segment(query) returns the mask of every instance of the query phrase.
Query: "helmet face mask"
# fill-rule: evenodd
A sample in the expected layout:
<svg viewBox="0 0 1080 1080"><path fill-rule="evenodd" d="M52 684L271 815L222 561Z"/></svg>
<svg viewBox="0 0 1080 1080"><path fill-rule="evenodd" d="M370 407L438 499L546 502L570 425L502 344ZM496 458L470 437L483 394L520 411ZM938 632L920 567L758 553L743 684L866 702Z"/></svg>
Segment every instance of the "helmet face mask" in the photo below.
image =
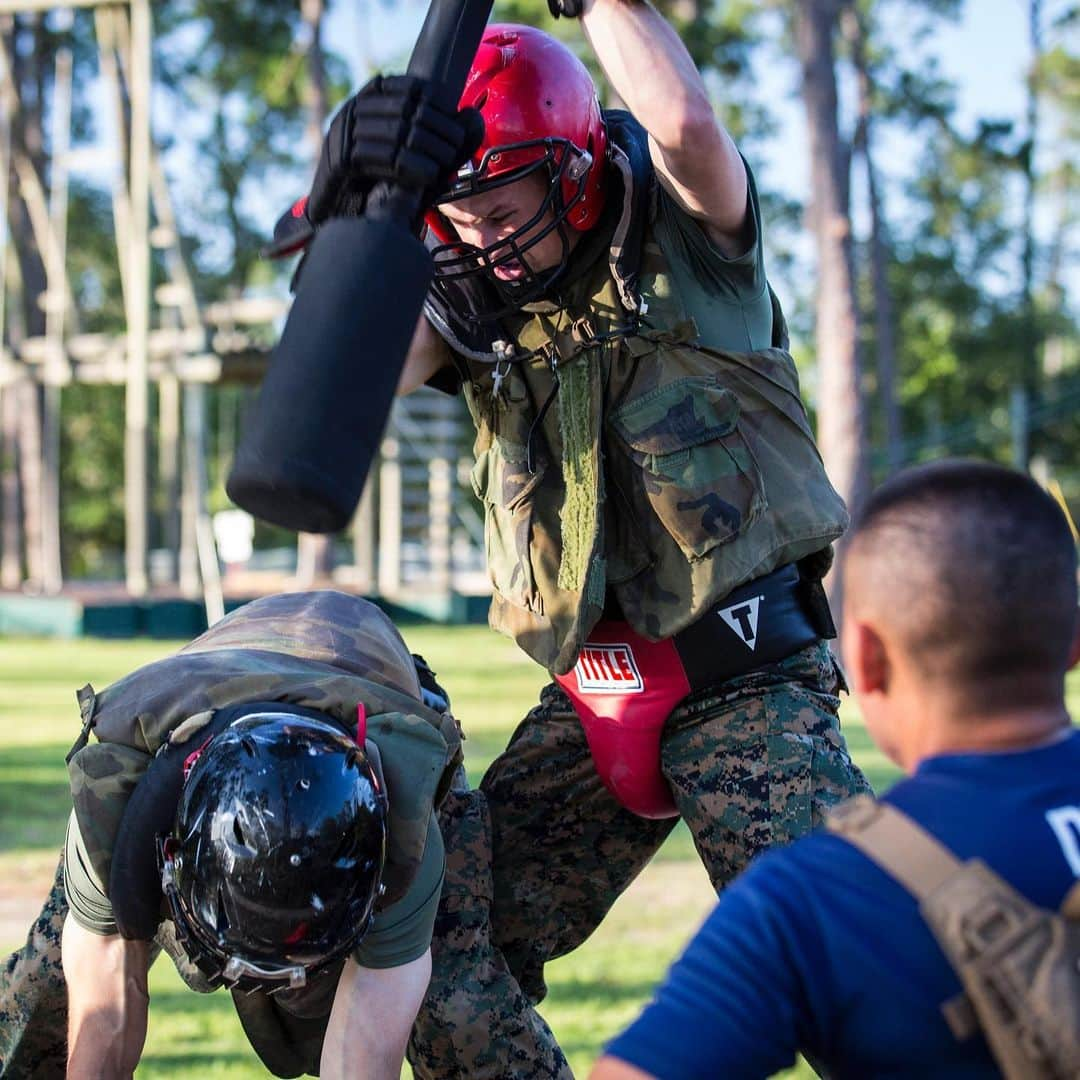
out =
<svg viewBox="0 0 1080 1080"><path fill-rule="evenodd" d="M246 989L272 990L298 986L329 969L355 947L369 927L378 897L386 844L386 807L381 785L363 751L336 726L309 709L298 715L291 706L277 706L239 718L208 744L191 767L180 798L173 835L158 841L162 883L177 934L189 956L212 981Z"/></svg>
<svg viewBox="0 0 1080 1080"><path fill-rule="evenodd" d="M459 104L479 111L484 121L485 137L472 161L466 163L427 219L432 236L440 242L434 245L435 287L453 307L453 286L467 284L463 279L479 279L488 287L489 303L470 312L468 318L482 323L497 320L542 297L566 269L577 235L596 226L604 207L607 136L595 87L586 68L568 48L552 36L528 26L493 24L485 31ZM534 213L508 236L481 248L463 241L438 207L512 184L529 176L541 176L547 190ZM554 233L560 240L561 254L545 266L531 266L527 256ZM511 279L496 270L513 265L517 275Z"/></svg>
<svg viewBox="0 0 1080 1080"><path fill-rule="evenodd" d="M435 288L481 273L494 289L500 303L484 313L486 321L501 318L543 295L559 278L567 266L573 243L566 221L585 196L592 155L564 139L543 138L487 150L476 168L469 164L462 168L447 194L439 200L439 206L501 189L535 175L545 177L545 191L534 213L511 233L481 248L451 235L453 225L440 215L443 228L432 227L435 234L451 238L431 248L435 267ZM561 251L550 266L533 266L528 255L553 233L559 238ZM529 154L532 158L519 166L492 174L492 166L508 157L519 158ZM519 277L503 279L496 271L509 265L519 269ZM568 187L573 189L569 199L564 196Z"/></svg>

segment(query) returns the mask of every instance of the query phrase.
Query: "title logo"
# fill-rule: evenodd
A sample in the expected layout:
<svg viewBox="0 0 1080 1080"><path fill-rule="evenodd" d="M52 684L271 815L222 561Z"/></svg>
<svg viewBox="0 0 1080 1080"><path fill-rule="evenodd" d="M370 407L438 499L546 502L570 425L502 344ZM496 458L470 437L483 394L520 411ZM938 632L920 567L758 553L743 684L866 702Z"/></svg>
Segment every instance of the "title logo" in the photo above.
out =
<svg viewBox="0 0 1080 1080"><path fill-rule="evenodd" d="M586 643L580 654L574 670L580 692L584 694L593 693L635 693L644 691L644 684L630 646L625 644L594 644Z"/></svg>

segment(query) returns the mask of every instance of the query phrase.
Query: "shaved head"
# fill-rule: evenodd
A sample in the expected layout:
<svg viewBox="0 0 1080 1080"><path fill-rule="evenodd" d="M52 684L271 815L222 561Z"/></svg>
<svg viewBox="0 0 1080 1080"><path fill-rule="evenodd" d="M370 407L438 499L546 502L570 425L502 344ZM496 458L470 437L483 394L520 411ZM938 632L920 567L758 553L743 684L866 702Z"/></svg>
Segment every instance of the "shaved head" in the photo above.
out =
<svg viewBox="0 0 1080 1080"><path fill-rule="evenodd" d="M959 460L941 462L904 472L878 489L868 500L852 532L845 561L845 603L852 617L871 623L892 641L927 685L946 686L974 710L996 711L1060 700L1077 626L1077 551L1067 522L1059 506L1030 477L993 464Z"/></svg>

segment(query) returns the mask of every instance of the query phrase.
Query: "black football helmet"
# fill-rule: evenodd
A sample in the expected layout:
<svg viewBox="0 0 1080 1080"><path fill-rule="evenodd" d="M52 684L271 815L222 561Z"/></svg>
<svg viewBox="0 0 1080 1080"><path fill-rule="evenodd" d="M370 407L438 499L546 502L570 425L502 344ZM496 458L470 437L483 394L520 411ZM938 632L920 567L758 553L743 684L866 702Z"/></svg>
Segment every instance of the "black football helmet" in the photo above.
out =
<svg viewBox="0 0 1080 1080"><path fill-rule="evenodd" d="M362 748L322 713L289 705L267 705L234 721L190 757L172 834L159 843L162 883L179 938L189 956L212 981L243 989L274 990L301 986L350 952L368 929L380 890L386 843L386 802L381 780Z"/></svg>

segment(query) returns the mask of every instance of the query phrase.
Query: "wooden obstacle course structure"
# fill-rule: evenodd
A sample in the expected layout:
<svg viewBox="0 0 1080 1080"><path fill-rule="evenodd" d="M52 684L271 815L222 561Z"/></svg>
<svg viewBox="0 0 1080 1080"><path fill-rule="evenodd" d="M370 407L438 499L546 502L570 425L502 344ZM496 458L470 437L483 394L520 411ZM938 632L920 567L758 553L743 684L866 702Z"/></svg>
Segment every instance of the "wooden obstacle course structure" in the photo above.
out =
<svg viewBox="0 0 1080 1080"><path fill-rule="evenodd" d="M76 383L124 387L124 593L135 602L152 593L149 544L152 490L162 505L160 532L174 560L167 591L204 601L209 622L221 616L224 600L207 501L208 387L232 384L254 386L263 373L288 301L248 297L200 306L181 247L165 172L151 131L151 0L45 2L41 0L0 0L0 25L17 15L92 9L99 74L117 134L112 193L113 229L126 326L120 335L83 332L66 259L72 62L69 50L58 50L51 103L51 162L48 191L34 167L12 143L9 119L19 108L19 91L5 49L0 49L0 174L18 187L45 270L46 287L37 301L45 314L45 333L19 337L5 321L6 301L22 287L9 271L17 262L8 250L9 183L0 184L0 215L5 243L0 259L0 403L10 409L31 393L41 402L40 444L35 455L21 445L22 492L39 492L38 535L23 537L28 574L22 574L20 555L11 558L10 504L4 522L5 553L0 584L11 592L59 595L65 587L60 555L60 407L63 388ZM484 593L482 520L462 480L464 447L469 427L461 402L428 390L395 403L383 455L353 525L352 563L342 566L334 577L342 585L392 600L451 598L457 592ZM151 387L157 391L157 489L150 475ZM39 469L40 484L26 482ZM161 283L152 289L152 268Z"/></svg>

